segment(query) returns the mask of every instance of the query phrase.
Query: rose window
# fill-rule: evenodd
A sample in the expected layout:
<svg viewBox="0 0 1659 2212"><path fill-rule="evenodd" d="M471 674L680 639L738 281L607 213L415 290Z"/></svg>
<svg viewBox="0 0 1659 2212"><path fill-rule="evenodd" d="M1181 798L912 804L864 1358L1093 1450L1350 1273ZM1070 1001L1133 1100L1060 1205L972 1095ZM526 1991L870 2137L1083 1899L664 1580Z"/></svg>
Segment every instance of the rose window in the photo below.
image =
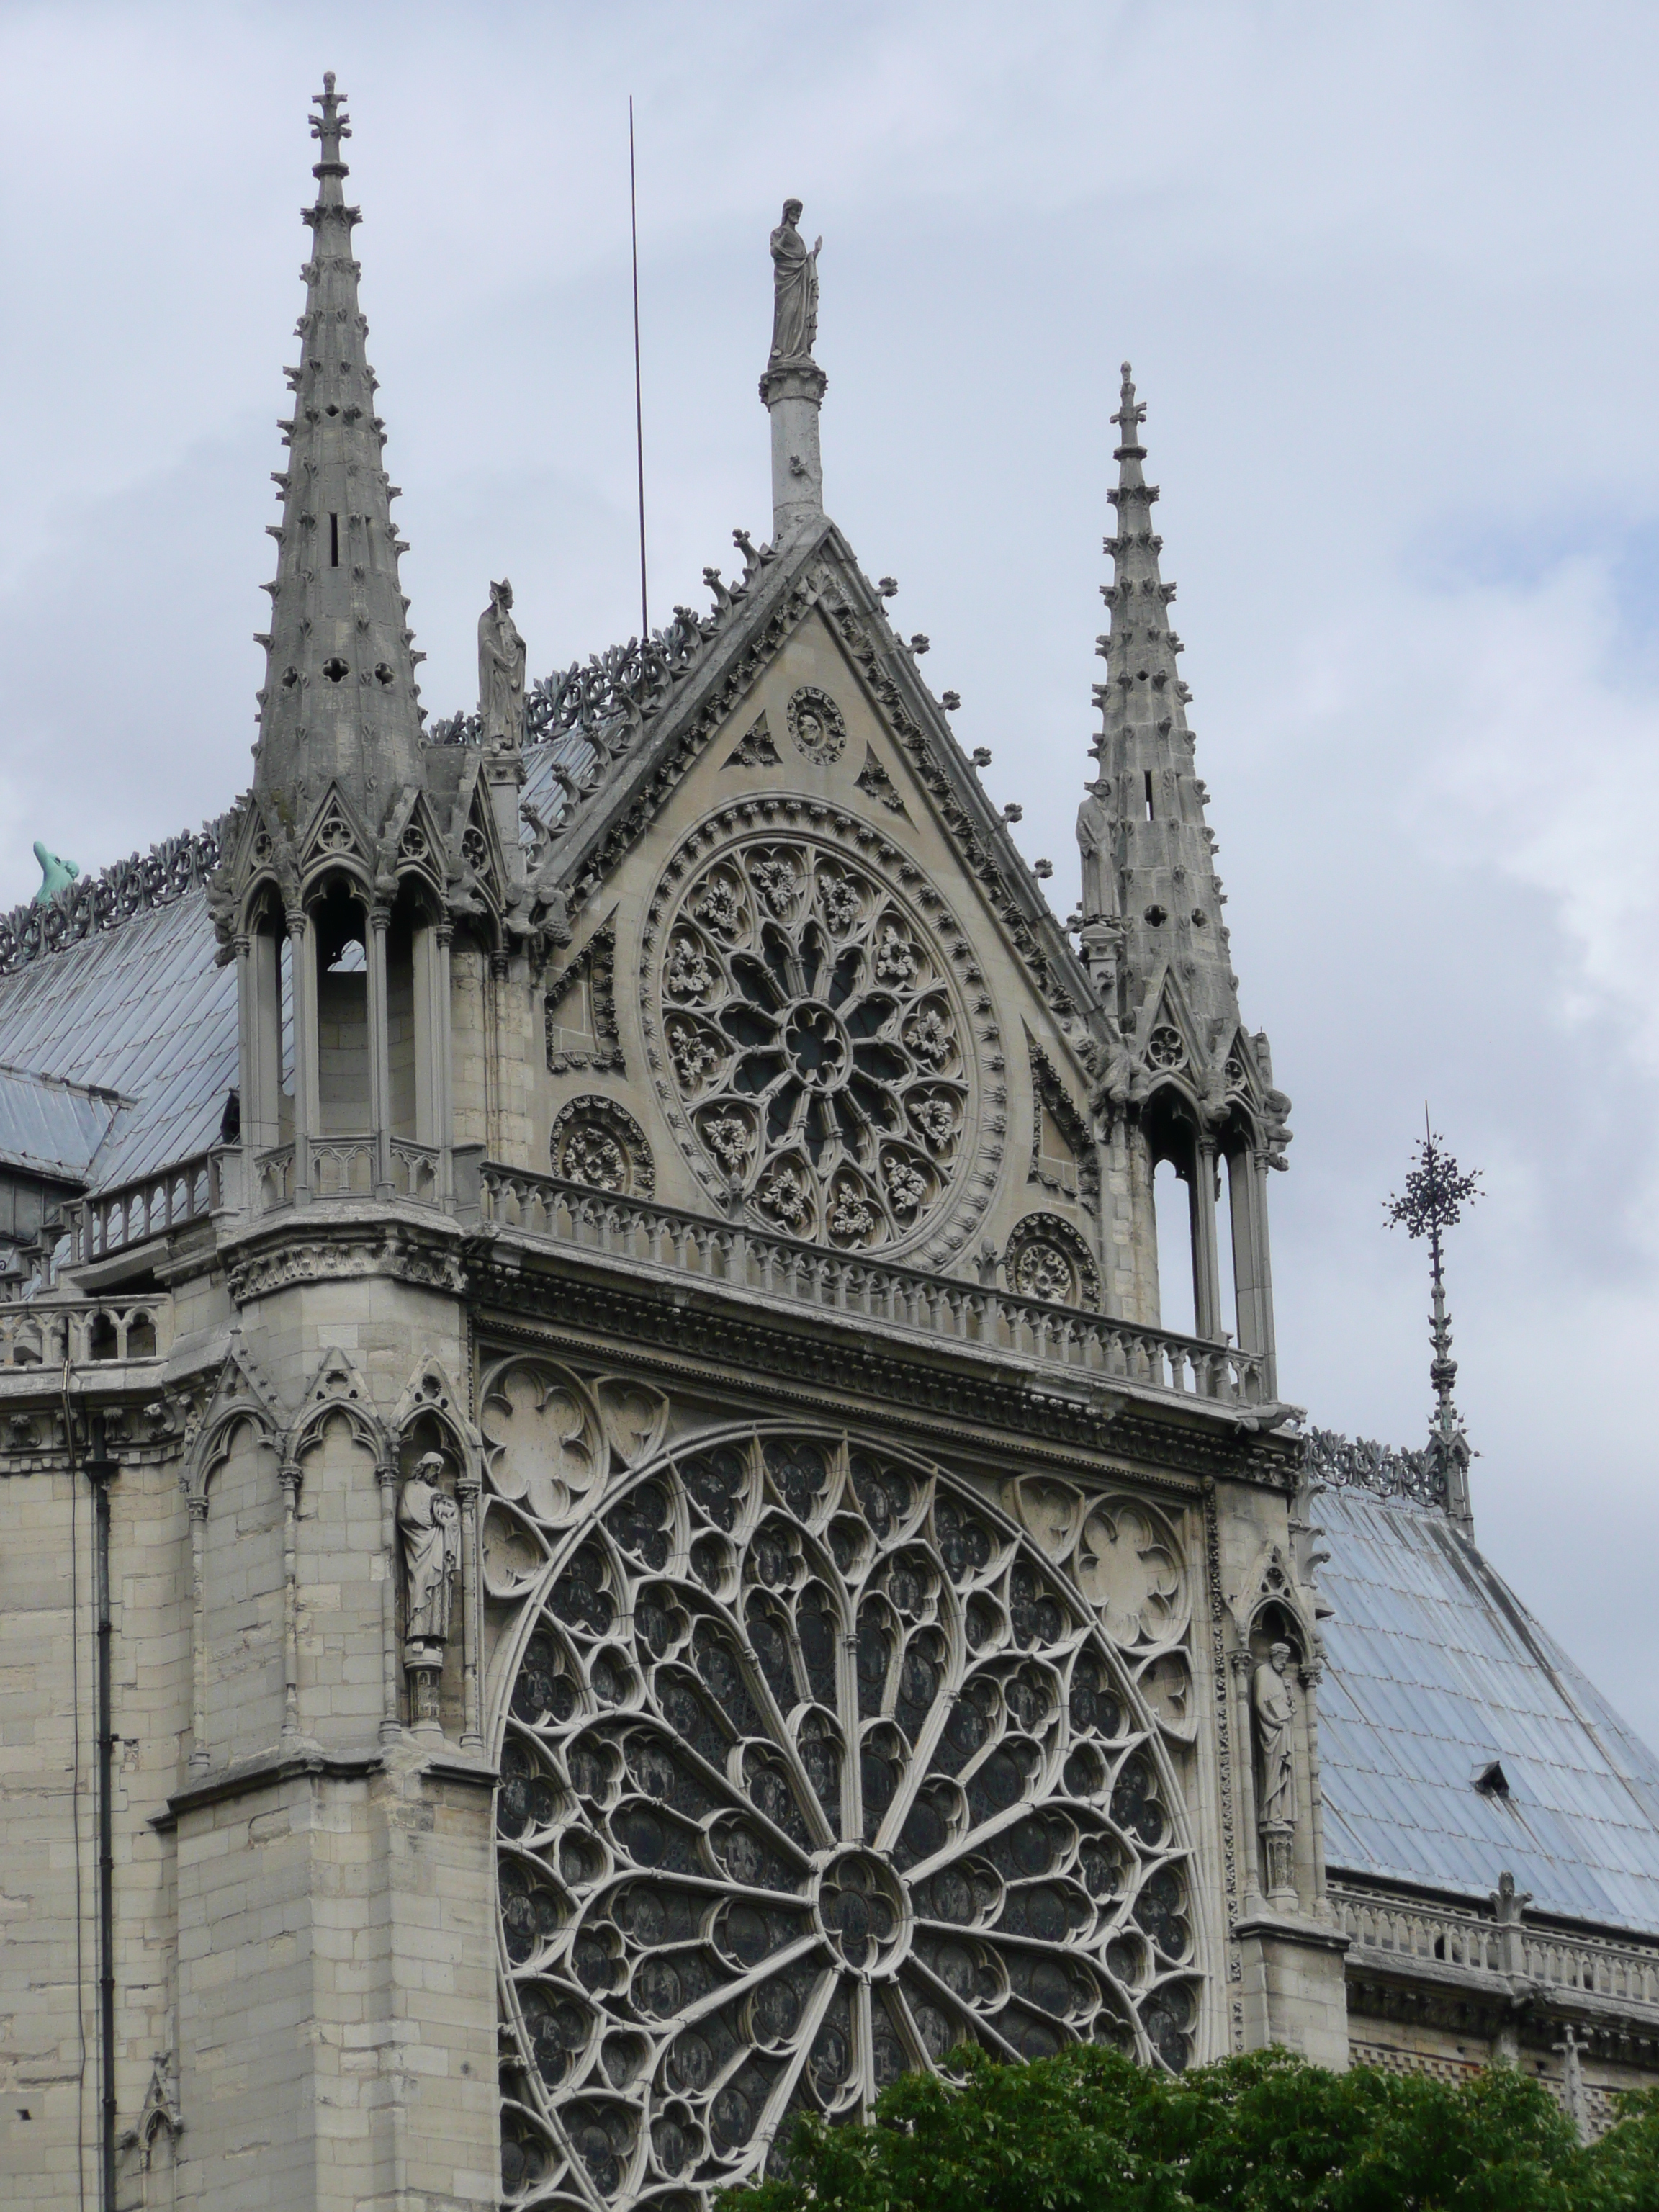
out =
<svg viewBox="0 0 1659 2212"><path fill-rule="evenodd" d="M1087 1604L1011 1524L937 1472L813 1439L777 1436L720 1443L649 1463L623 1495L552 1543L510 1682L497 1811L501 1937L511 2044L503 2086L503 2195L511 2205L617 2204L671 2191L684 2207L763 2166L801 2112L866 2114L878 2088L970 2039L1006 2057L1040 2056L1085 2039L1179 2069L1189 2057L1200 1997L1179 1804L1155 1728Z"/></svg>
<svg viewBox="0 0 1659 2212"><path fill-rule="evenodd" d="M910 1239L936 1211L967 1153L971 1042L957 995L928 932L897 895L864 866L805 839L755 842L727 851L694 875L667 927L659 984L663 1054L676 1101L720 1188L738 1193L761 1220L782 1233L854 1250Z"/></svg>

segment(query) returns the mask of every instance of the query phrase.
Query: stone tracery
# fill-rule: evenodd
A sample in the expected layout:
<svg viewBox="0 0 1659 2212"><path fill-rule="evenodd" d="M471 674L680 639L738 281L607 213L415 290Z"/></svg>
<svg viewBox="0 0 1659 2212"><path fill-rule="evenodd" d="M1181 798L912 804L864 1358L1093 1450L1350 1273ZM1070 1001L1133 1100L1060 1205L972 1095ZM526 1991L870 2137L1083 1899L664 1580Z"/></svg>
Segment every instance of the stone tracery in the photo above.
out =
<svg viewBox="0 0 1659 2212"><path fill-rule="evenodd" d="M719 1184L744 1198L758 1217L784 1233L855 1249L907 1242L936 1213L968 1152L974 1101L972 1036L946 961L920 918L873 868L803 836L748 837L724 849L694 874L669 921L659 981L664 1048L674 1097Z"/></svg>
<svg viewBox="0 0 1659 2212"><path fill-rule="evenodd" d="M509 2202L602 2202L677 2189L683 2203L757 2168L799 2111L857 2113L885 2081L972 2039L1004 2055L1034 2055L1091 2038L1180 2068L1197 2029L1199 1989L1180 1804L1152 1722L1087 1606L1007 1522L937 1470L818 1437L782 1433L706 1443L642 1464L620 1496L552 1540L507 1698L498 1819L502 1945L518 2063L509 2068L502 2142Z"/></svg>

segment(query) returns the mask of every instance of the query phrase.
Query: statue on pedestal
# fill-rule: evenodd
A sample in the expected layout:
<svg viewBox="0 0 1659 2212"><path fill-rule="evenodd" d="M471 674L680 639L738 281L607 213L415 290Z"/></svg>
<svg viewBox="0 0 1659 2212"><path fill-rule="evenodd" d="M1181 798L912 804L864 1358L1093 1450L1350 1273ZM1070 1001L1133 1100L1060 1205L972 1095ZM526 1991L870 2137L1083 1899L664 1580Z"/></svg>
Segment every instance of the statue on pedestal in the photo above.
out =
<svg viewBox="0 0 1659 2212"><path fill-rule="evenodd" d="M404 1662L410 1689L410 1715L415 1724L438 1724L439 1692L446 1644L449 1636L454 1585L460 1566L459 1511L455 1501L441 1488L445 1463L441 1453L424 1454L402 1490L397 1510L405 1575Z"/></svg>
<svg viewBox="0 0 1659 2212"><path fill-rule="evenodd" d="M478 623L479 708L483 746L517 750L523 742L526 676L527 648L512 618L513 592L509 580L490 583L490 602Z"/></svg>
<svg viewBox="0 0 1659 2212"><path fill-rule="evenodd" d="M817 259L823 243L821 234L807 250L797 228L804 203L793 197L784 204L781 222L770 234L770 250L775 266L775 318L769 368L811 361L817 329L818 295Z"/></svg>
<svg viewBox="0 0 1659 2212"><path fill-rule="evenodd" d="M1261 1786L1258 1811L1264 1850L1266 1884L1271 1898L1294 1903L1293 1844L1296 1804L1294 1753L1295 1705L1286 1675L1292 1656L1291 1646L1282 1641L1272 1644L1267 1659L1256 1666L1252 1680L1251 1704L1260 1759Z"/></svg>

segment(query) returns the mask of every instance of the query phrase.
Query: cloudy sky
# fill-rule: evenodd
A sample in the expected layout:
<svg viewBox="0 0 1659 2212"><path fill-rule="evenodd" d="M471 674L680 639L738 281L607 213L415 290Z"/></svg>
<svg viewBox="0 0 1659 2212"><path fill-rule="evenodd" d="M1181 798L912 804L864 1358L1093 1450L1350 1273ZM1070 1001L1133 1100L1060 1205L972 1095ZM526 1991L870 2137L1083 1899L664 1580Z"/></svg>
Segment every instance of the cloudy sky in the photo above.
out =
<svg viewBox="0 0 1659 2212"><path fill-rule="evenodd" d="M1381 1225L1425 1109L1488 1191L1452 1249L1451 1289L1483 1545L1618 1705L1659 1742L1654 1345L1659 1338L1659 999L1651 822L1659 793L1658 12L1630 5L1478 0L1162 0L1162 4L520 5L7 5L0 4L3 287L13 337L0 359L0 901L33 890L34 837L92 868L220 810L246 781L282 405L312 189L307 101L331 66L349 95L359 251L430 708L470 703L475 621L489 576L510 574L537 671L626 635L636 626L626 100L638 112L646 434L653 610L702 598L701 569L769 524L767 426L754 389L770 327L766 234L787 191L823 234L825 499L872 573L901 579L895 617L932 635L928 678L962 694L961 739L993 749L992 794L1024 804L1025 851L1054 857L1060 913L1077 884L1071 825L1086 763L1118 362L1131 358L1150 410L1146 431L1248 1017L1269 1030L1297 1133L1273 1218L1284 1389L1325 1425L1416 1443L1428 1406L1422 1255Z"/></svg>

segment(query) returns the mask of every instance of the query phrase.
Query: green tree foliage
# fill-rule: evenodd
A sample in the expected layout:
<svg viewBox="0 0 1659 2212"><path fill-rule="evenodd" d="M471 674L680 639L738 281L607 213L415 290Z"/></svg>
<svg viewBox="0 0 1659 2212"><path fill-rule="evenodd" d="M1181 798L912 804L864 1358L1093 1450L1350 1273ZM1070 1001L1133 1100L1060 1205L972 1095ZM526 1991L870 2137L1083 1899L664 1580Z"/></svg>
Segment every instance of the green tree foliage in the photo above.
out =
<svg viewBox="0 0 1659 2212"><path fill-rule="evenodd" d="M1236 2057L1171 2079L1097 2046L1079 2046L1030 2064L1000 2064L976 2049L954 2054L951 2078L908 2075L882 2094L872 2124L829 2126L811 2117L799 2124L785 2175L724 2196L721 2212L1659 2212L1659 2093L1629 2100L1626 2117L1599 2143L1585 2150L1549 2094L1515 2069L1495 2069L1453 2084L1361 2066L1337 2075L1274 2051Z"/></svg>

